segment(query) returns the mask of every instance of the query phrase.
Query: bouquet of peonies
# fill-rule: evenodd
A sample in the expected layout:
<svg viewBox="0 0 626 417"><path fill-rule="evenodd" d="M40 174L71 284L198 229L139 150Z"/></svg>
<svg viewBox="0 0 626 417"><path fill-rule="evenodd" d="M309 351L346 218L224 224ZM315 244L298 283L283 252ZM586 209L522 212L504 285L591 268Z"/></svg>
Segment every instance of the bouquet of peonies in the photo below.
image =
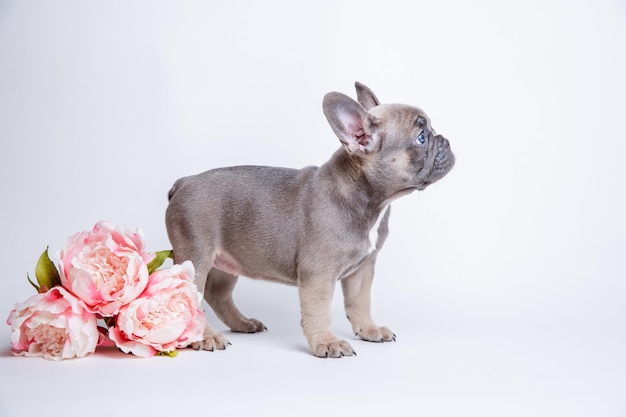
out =
<svg viewBox="0 0 626 417"><path fill-rule="evenodd" d="M46 248L36 266L37 285L27 278L37 290L37 294L16 305L6 321L12 330L11 339L13 352L17 355L42 357L57 360L85 356L94 352L97 346L116 346L123 351L143 357L158 355L175 356L178 349L202 340L206 322L201 306L202 297L194 282L194 268L190 261L165 269L158 269L173 252L165 251L153 253L145 252L143 233L139 230L133 232L106 222L98 222L91 232L80 232L69 238L66 246L60 251L59 270L50 259Z"/></svg>

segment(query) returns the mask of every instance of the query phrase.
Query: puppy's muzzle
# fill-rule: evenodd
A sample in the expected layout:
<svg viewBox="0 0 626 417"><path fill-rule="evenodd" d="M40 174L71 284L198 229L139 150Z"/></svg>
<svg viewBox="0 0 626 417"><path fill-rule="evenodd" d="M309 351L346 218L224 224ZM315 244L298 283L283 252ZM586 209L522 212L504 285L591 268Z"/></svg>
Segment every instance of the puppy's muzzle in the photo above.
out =
<svg viewBox="0 0 626 417"><path fill-rule="evenodd" d="M437 170L449 170L452 168L455 159L450 147L449 141L441 135L435 136L437 147L437 153L434 165Z"/></svg>

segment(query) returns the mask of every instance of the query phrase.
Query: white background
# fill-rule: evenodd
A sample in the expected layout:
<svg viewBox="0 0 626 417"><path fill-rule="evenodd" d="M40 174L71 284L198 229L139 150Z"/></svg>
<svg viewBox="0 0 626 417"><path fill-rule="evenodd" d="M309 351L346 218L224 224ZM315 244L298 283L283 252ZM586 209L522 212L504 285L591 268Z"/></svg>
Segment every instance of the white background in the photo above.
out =
<svg viewBox="0 0 626 417"><path fill-rule="evenodd" d="M622 1L388 1L245 2L79 1L18 2L4 0L0 2L0 250L2 265L0 312L4 319L15 303L34 294L26 279L46 244L56 253L68 236L104 219L144 230L150 251L169 248L163 220L168 188L179 177L224 165L255 164L297 167L322 164L339 145L321 112L322 95L331 90L353 95L355 79L369 85L382 101L415 104L428 113L436 130L449 138L458 164L440 183L394 203L390 238L380 256L374 288L374 317L398 334L397 343L369 344L355 339L342 312L340 290L335 296L333 329L352 343L359 356L326 361L310 356L300 328L296 289L242 279L235 294L242 311L265 322L270 331L255 335L232 335L208 313L213 324L225 331L233 344L226 352L181 352L178 358L137 359L112 351L61 363L12 357L9 326L0 326L0 417L43 415L88 416L164 415L279 416L351 416L356 415L626 417L626 7Z"/></svg>

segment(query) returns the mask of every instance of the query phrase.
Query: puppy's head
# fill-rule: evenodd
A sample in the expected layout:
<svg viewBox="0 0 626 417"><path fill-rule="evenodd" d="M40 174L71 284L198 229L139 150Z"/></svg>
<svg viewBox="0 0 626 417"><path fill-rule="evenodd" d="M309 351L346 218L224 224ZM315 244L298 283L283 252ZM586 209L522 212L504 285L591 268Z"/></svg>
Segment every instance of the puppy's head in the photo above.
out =
<svg viewBox="0 0 626 417"><path fill-rule="evenodd" d="M327 119L349 156L359 164L370 182L375 186L385 189L390 194L389 198L416 190L421 190L445 176L453 167L455 159L447 139L441 135L436 134L427 115L417 107L398 104L381 104L370 89L360 83L356 83L358 102L340 93L329 93L324 97L323 108Z"/></svg>

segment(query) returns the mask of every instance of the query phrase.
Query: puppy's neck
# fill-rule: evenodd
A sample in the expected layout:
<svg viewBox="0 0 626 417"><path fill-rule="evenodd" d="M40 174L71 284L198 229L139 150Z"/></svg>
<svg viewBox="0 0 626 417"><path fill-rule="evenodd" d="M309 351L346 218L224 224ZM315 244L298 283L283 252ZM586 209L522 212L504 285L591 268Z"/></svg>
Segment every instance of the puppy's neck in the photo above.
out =
<svg viewBox="0 0 626 417"><path fill-rule="evenodd" d="M332 192L337 199L344 205L350 208L355 214L359 214L366 218L377 218L381 212L389 203L386 191L379 186L376 181L375 173L368 175L367 168L369 161L362 157L350 154L341 147L321 169L327 173L332 182Z"/></svg>

